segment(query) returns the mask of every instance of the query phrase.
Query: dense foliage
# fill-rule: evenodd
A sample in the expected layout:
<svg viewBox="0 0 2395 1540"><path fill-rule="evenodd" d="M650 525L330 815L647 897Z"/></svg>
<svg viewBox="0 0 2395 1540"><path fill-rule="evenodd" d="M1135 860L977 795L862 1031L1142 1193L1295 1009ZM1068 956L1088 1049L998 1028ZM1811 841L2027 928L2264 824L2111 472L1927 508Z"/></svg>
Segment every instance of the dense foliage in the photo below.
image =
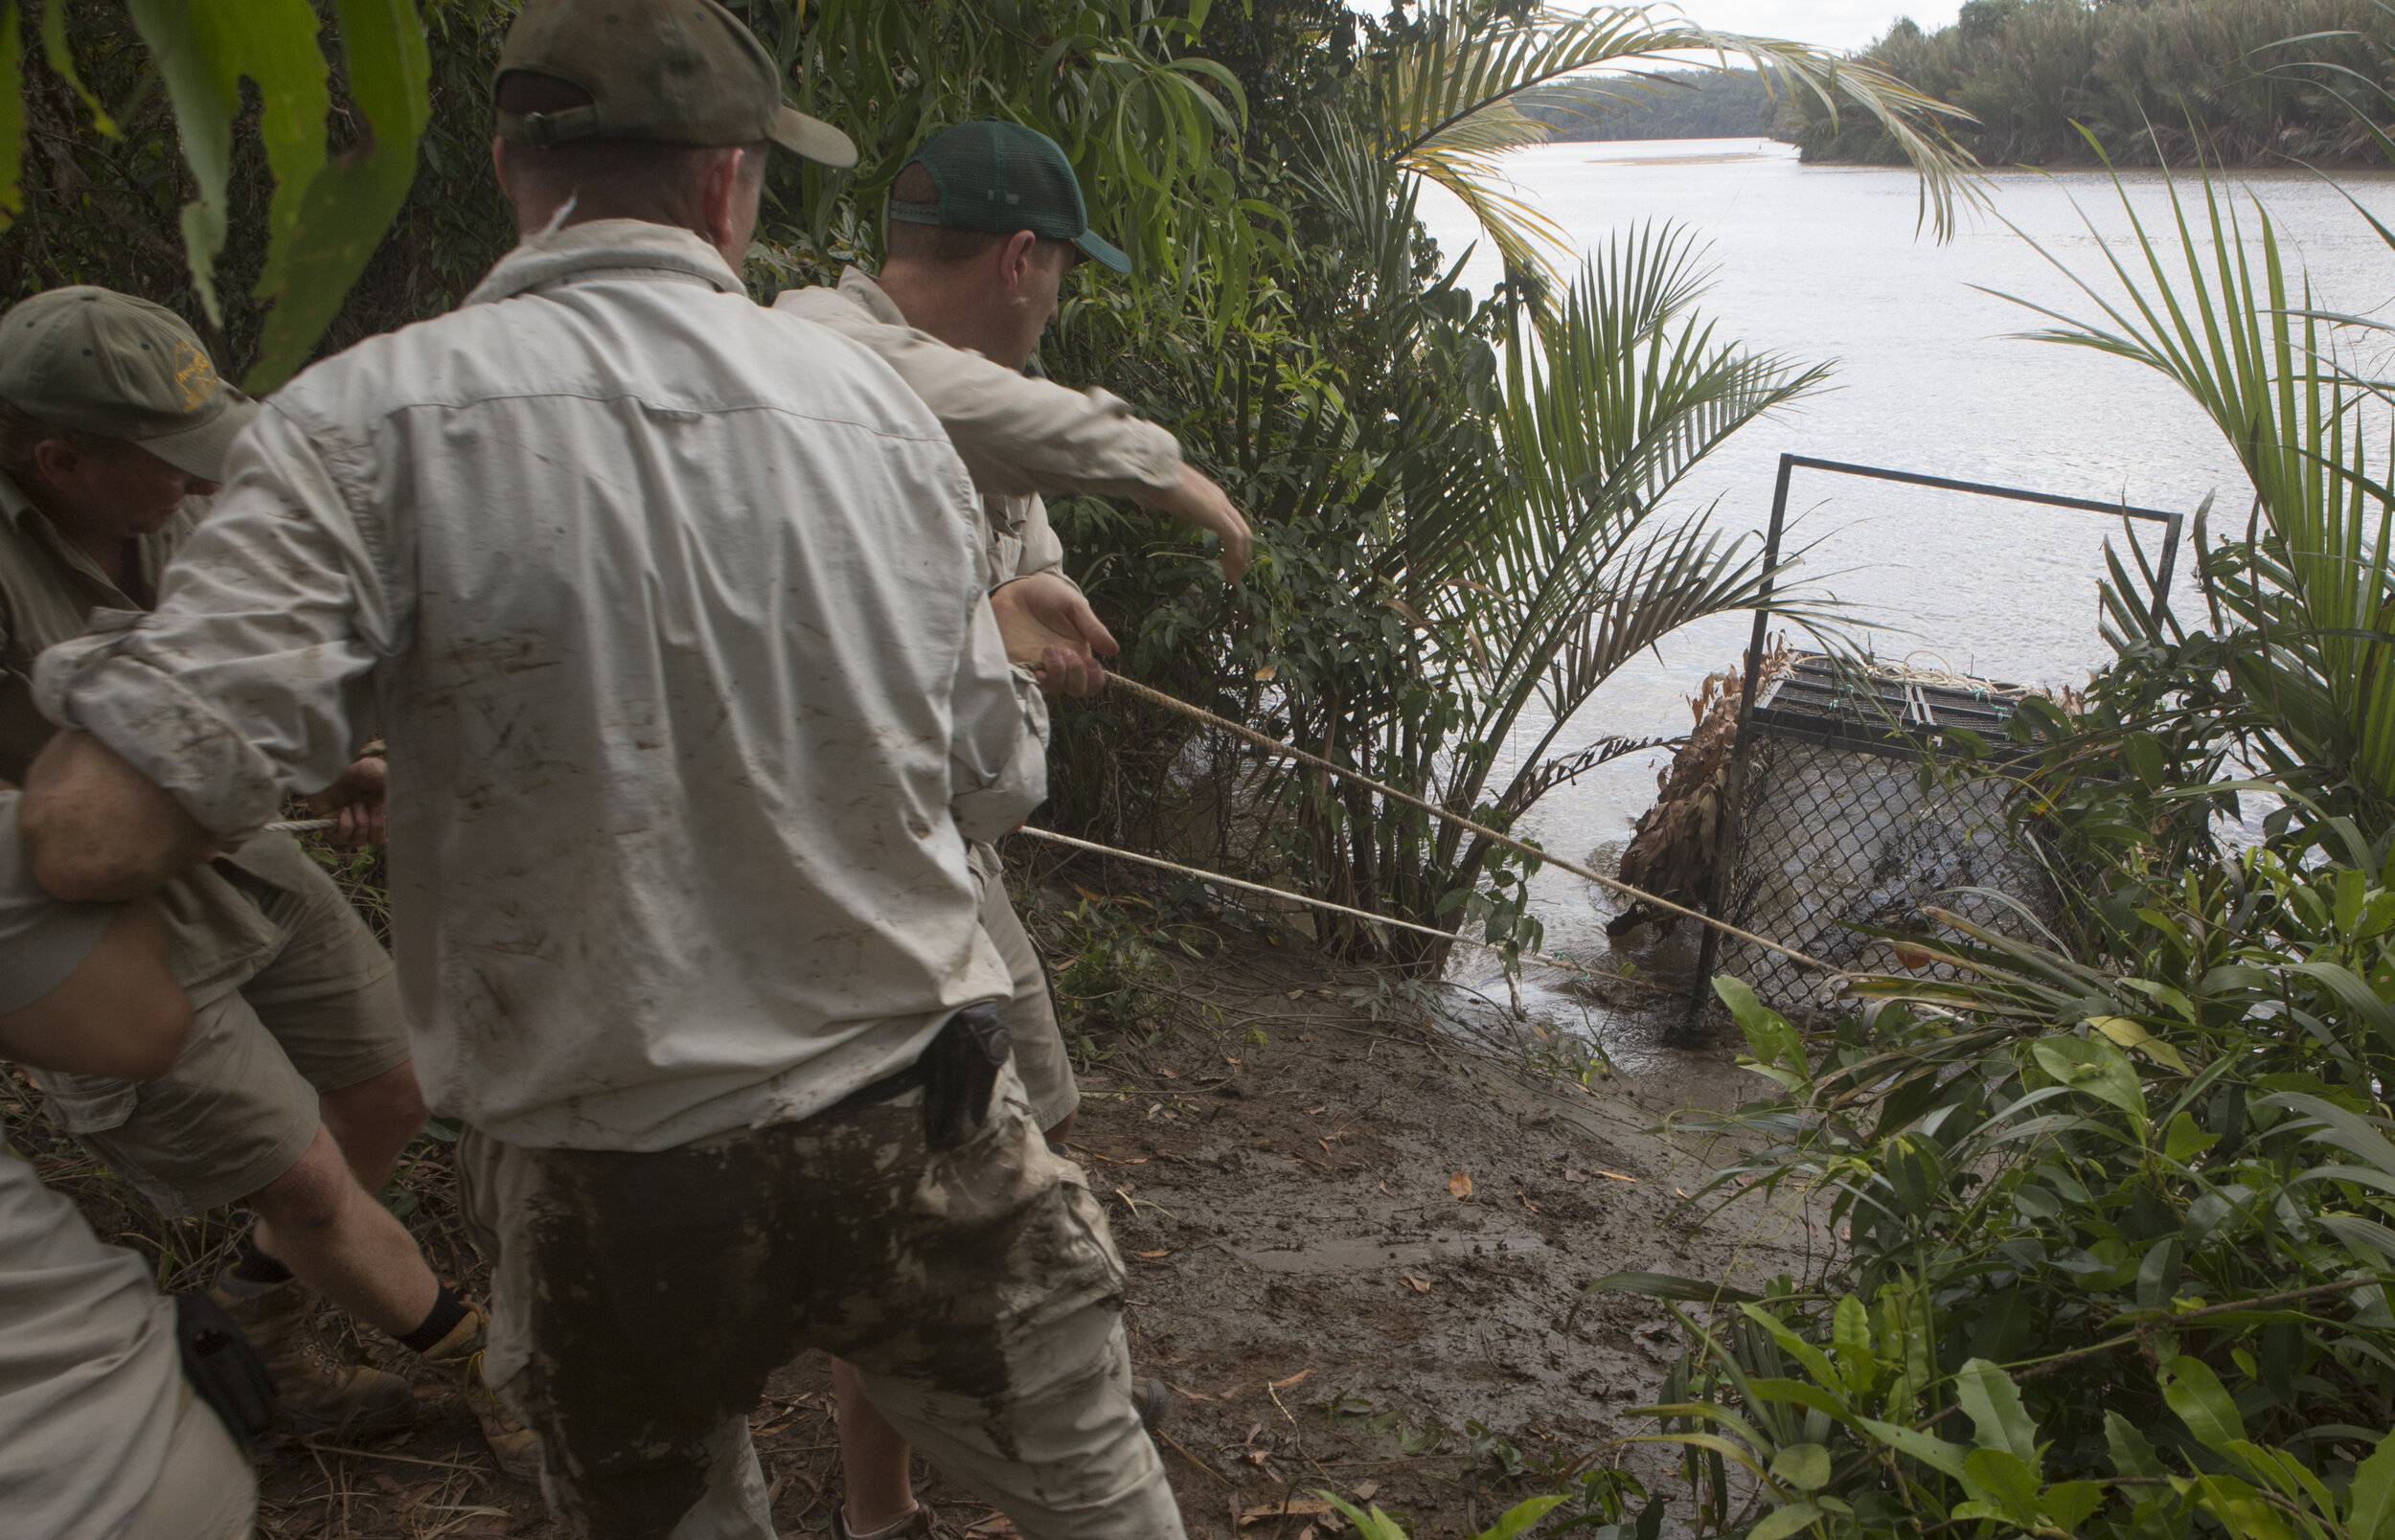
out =
<svg viewBox="0 0 2395 1540"><path fill-rule="evenodd" d="M1763 579L1757 554L1668 501L1676 483L1731 431L1816 382L1803 365L1752 355L1713 334L1698 311L1703 259L1673 231L1628 232L1578 271L1558 270L1558 233L1512 196L1492 157L1547 132L1514 107L1523 91L1688 46L1723 47L1773 71L1781 88L1852 98L1921 160L1927 215L1944 226L1954 173L1930 102L1812 49L1715 36L1663 8L1550 13L1533 3L1448 0L1364 18L1329 0L1223 6L1136 0L945 0L897 7L867 0L731 0L790 70L801 102L850 131L863 152L853 172L777 164L747 274L759 298L878 259L880 198L911 148L943 125L982 113L1033 125L1066 147L1102 229L1138 261L1133 280L1079 271L1041 359L1054 378L1112 389L1173 428L1258 524L1261 556L1244 585L1226 592L1196 537L1156 516L1093 498L1056 507L1079 576L1142 676L1501 826L1612 749L1557 740L1497 775L1498 748L1524 719L1563 724L1625 660L1679 623L1752 602ZM139 17L100 0L61 0L64 46L53 52L24 14L31 142L22 217L0 244L11 291L92 281L176 303L237 372L260 359L284 315L267 232L288 202L289 125L259 102L235 126L212 314L172 235L179 208L206 189L175 144ZM1364 906L1531 941L1519 862L1151 713L1108 703L1059 711L1051 820L1119 845L1177 848ZM329 348L450 306L513 236L488 165L486 82L513 8L503 0L425 0L429 113L415 187L324 339ZM1471 295L1413 215L1422 180L1462 195L1513 272L1496 296ZM361 135L356 94L334 79L327 145ZM324 0L328 21L366 0Z"/></svg>
<svg viewBox="0 0 2395 1540"><path fill-rule="evenodd" d="M1905 19L1859 57L1922 90L1971 112L1978 124L1957 127L1957 138L1986 165L2087 163L2094 158L2075 125L2086 126L2114 165L2270 163L2289 158L2323 163L2371 155L2371 145L2348 102L2372 99L2366 86L2388 79L2395 16L2375 0L1967 0L1956 22L1930 34ZM1902 156L1870 123L1804 102L1794 138L1809 159L1889 162Z"/></svg>
<svg viewBox="0 0 2395 1540"><path fill-rule="evenodd" d="M1559 141L1617 141L1766 137L1771 135L1789 101L1773 92L1760 72L1748 70L1706 71L1675 70L1529 93L1519 108L1525 116L1549 125L1552 138Z"/></svg>
<svg viewBox="0 0 2395 1540"><path fill-rule="evenodd" d="M1708 1306L1684 1316L1689 1348L1655 1412L1658 1438L1682 1445L1709 1526L1765 1540L1798 1534L1880 1540L1941 1533L2379 1540L2395 1534L2395 1321L2385 1290L2395 1263L2395 808L2387 668L2395 649L2385 383L2364 371L2384 324L2317 311L2263 211L2207 186L2107 275L2078 275L2097 321L2056 320L2043 340L2109 352L2164 374L2217 421L2252 482L2251 510L2224 534L2197 521L2198 614L2153 616L2153 574L2114 560L2103 598L2115 661L2070 709L2033 700L2015 720L2015 754L1957 772L2011 778L2069 891L2068 911L2041 946L2002 939L1931 911L1943 938L1921 944L1959 977L1856 980L1862 1010L1811 1042L1732 980L1720 984L1772 1094L1722 1121L1762 1141L1699 1195L1805 1189L1825 1206L1843 1244L1820 1272L1748 1297L1695 1280L1623 1276L1601 1283ZM2259 839L2224 843L2216 818L2265 796Z"/></svg>

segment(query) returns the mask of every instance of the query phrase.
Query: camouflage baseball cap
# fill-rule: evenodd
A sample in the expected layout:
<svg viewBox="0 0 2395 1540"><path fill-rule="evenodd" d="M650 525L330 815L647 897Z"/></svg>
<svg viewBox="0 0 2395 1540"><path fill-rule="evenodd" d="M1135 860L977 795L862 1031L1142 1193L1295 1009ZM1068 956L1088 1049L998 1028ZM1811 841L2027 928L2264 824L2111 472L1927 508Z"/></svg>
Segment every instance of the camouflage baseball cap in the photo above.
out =
<svg viewBox="0 0 2395 1540"><path fill-rule="evenodd" d="M717 0L527 0L506 36L492 87L516 71L559 79L588 93L589 102L555 111L497 113L499 137L539 147L593 137L707 147L771 143L819 164L841 169L855 165L857 151L845 133L783 104L780 76L772 57L746 27Z"/></svg>
<svg viewBox="0 0 2395 1540"><path fill-rule="evenodd" d="M158 305L95 285L57 288L25 299L0 316L0 397L38 420L83 433L134 443L181 470L208 481L220 480L226 450L258 410L256 402L219 377L204 346L181 317Z"/></svg>

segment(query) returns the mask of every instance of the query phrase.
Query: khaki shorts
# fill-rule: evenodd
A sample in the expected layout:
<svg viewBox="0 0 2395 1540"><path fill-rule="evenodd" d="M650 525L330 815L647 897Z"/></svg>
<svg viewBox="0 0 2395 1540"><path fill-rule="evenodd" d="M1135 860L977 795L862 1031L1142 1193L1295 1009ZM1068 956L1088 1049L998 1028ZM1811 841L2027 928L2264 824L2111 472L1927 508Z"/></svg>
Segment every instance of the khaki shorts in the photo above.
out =
<svg viewBox="0 0 2395 1540"><path fill-rule="evenodd" d="M567 1529L595 1540L774 1540L774 1529L747 1423L771 1371L801 1350L820 1348L854 1363L876 1407L936 1466L1009 1516L1026 1540L1179 1540L1178 1507L1131 1399L1120 1259L1081 1169L1048 1151L1012 1067L1001 1069L989 1121L958 1149L933 1153L924 1139L921 1093L651 1153L522 1148L467 1130L455 1147L463 1217L491 1262L493 1316L483 1367L488 1381L543 1438L545 1491Z"/></svg>
<svg viewBox="0 0 2395 1540"><path fill-rule="evenodd" d="M970 848L974 870L982 881L981 923L1012 975L1013 996L1004 1012L1015 1059L1034 1117L1043 1130L1053 1129L1078 1109L1080 1096L1061 1030L1044 963L1012 906L1005 885L1002 863L993 849L978 843Z"/></svg>
<svg viewBox="0 0 2395 1540"><path fill-rule="evenodd" d="M411 1053L389 957L327 875L318 874L293 892L250 880L244 884L276 932L279 944L248 980L197 1007L183 1052L166 1076L144 1084L103 1076L35 1073L51 1119L130 1181L170 1218L187 1217L249 1196L289 1170L312 1142L320 1123L317 1095L357 1084L409 1061Z"/></svg>

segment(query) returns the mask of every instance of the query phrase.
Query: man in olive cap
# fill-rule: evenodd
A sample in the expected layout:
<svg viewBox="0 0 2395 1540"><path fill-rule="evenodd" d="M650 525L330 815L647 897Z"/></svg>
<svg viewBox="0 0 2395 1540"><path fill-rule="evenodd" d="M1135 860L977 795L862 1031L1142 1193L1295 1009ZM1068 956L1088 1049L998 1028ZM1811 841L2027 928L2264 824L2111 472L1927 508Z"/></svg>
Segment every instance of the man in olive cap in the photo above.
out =
<svg viewBox="0 0 2395 1540"><path fill-rule="evenodd" d="M740 281L769 145L845 162L846 140L783 106L771 56L714 0L529 0L510 30L495 79L498 171L524 238L454 313L362 343L285 385L240 440L218 504L167 575L154 614L46 654L35 675L43 711L69 724L32 772L23 822L39 877L63 897L119 897L262 826L285 791L329 783L372 725L391 739L387 816L395 942L421 1077L433 1109L461 1119L462 1204L493 1260L490 1378L541 1435L546 1490L568 1524L600 1538L775 1534L746 1419L773 1368L810 1345L853 1360L889 1420L1035 1540L1174 1540L1179 1512L1129 1396L1121 1262L1083 1178L1041 1141L994 1020L1008 974L983 931L967 844L1016 826L1044 794L1044 706L1029 673L1012 667L987 591L971 480L937 422L885 364L826 328L755 306Z"/></svg>
<svg viewBox="0 0 2395 1540"><path fill-rule="evenodd" d="M1126 403L1100 388L1078 393L1023 372L1056 311L1063 275L1084 258L1119 274L1131 268L1124 253L1091 230L1080 183L1060 146L1035 129L997 120L974 120L936 132L906 159L889 196L886 259L878 280L850 266L835 286L785 290L774 307L823 324L869 348L892 366L941 420L974 477L985 517L984 539L998 602L1016 585L1063 583L1062 550L1039 494L1055 491L1126 497L1218 535L1224 578L1236 581L1249 562L1250 530L1220 487L1183 460L1173 433L1134 417ZM972 850L983 886L983 920L1014 981L1006 1024L1036 1119L1061 1147L1080 1100L1042 963L1007 896L1002 861L990 845ZM909 1490L907 1446L864 1399L845 1365L835 1365L847 1494L834 1525L856 1540L880 1540L929 1532ZM1042 675L1047 689L1087 695L1104 681L1093 654L1114 652L1113 638L1091 616L1060 640L1071 656Z"/></svg>
<svg viewBox="0 0 2395 1540"><path fill-rule="evenodd" d="M530 1436L494 1402L473 1368L484 1318L442 1285L402 1226L375 1197L425 1117L389 958L322 869L286 835L266 833L180 873L160 892L177 979L195 1002L195 1022L174 1069L146 1086L105 1076L34 1072L50 1117L130 1180L171 1219L245 1202L257 1219L235 1263L212 1287L271 1365L293 1431L359 1434L409 1421L415 1393L404 1377L342 1359L314 1322L318 1293L419 1352L465 1385L503 1462L529 1479L537 1465ZM0 780L17 782L55 730L33 706L29 676L42 648L83 634L90 613L147 611L170 556L188 540L256 403L220 380L197 337L169 309L102 288L79 285L35 295L0 315ZM380 761L364 759L344 774L351 782L378 780Z"/></svg>

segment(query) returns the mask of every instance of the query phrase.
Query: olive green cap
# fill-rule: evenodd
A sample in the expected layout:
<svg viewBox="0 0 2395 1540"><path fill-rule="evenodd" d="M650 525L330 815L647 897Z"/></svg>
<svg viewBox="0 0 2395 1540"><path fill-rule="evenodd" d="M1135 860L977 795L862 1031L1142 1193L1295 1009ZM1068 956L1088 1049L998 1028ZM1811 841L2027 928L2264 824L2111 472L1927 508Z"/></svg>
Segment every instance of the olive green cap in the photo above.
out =
<svg viewBox="0 0 2395 1540"><path fill-rule="evenodd" d="M178 315L159 305L95 285L57 288L25 299L0 316L0 397L41 422L135 444L189 474L210 481L220 481L226 450L258 411L257 402L220 378L200 340Z"/></svg>
<svg viewBox="0 0 2395 1540"><path fill-rule="evenodd" d="M780 77L772 57L742 23L716 0L527 0L506 36L491 86L517 71L559 79L589 93L589 103L555 111L497 113L500 138L540 147L594 137L705 147L748 145L767 141L822 165L842 169L855 164L856 150L845 133L783 104Z"/></svg>
<svg viewBox="0 0 2395 1540"><path fill-rule="evenodd" d="M895 221L1008 233L1029 230L1042 237L1066 240L1117 273L1129 273L1131 264L1125 253L1090 231L1083 195L1069 160L1054 141L1031 127L988 118L956 125L929 138L905 163L924 165L939 193L931 203L890 202L887 217Z"/></svg>

